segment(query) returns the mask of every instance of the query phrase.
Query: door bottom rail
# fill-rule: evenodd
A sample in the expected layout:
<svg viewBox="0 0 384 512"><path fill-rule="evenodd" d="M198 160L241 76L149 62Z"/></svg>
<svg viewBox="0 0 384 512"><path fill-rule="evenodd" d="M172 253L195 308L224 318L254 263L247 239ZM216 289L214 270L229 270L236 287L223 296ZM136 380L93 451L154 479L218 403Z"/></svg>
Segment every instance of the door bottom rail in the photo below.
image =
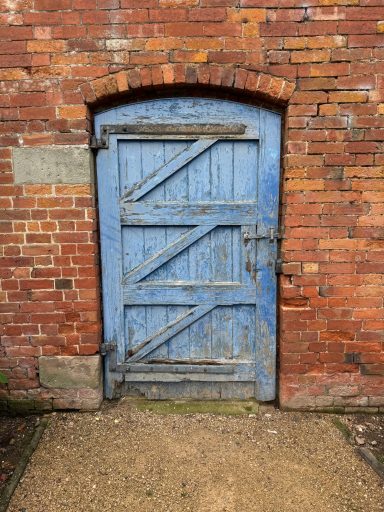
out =
<svg viewBox="0 0 384 512"><path fill-rule="evenodd" d="M209 364L191 364L187 361L169 362L160 361L162 362L136 363L118 365L117 370L123 372L125 381L136 382L162 382L199 381L246 381L248 382L256 380L256 368L254 363L239 363L239 361L230 361L210 360Z"/></svg>

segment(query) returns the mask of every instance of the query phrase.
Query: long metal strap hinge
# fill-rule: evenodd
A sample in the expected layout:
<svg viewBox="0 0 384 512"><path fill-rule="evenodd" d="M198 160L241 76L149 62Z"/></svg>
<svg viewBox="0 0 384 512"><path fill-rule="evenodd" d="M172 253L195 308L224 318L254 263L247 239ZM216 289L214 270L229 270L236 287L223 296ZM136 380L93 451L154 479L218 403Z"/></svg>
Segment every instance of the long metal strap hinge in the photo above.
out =
<svg viewBox="0 0 384 512"><path fill-rule="evenodd" d="M238 137L244 135L246 131L246 125L239 123L218 124L196 123L179 124L177 123L139 123L135 124L109 124L100 126L100 139L93 135L90 142L90 148L97 150L100 149L108 149L109 145L109 134L120 134L150 137L151 136L162 137L175 135L196 136L199 138L209 138L213 137L226 138Z"/></svg>

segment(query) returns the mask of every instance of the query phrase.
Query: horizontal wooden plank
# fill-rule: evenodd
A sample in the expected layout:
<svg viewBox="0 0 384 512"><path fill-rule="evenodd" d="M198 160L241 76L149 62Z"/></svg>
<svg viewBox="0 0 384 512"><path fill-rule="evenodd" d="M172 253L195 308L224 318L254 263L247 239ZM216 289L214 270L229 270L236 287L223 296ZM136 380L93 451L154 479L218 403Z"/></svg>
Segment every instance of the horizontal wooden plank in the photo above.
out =
<svg viewBox="0 0 384 512"><path fill-rule="evenodd" d="M151 357L142 362L146 364L161 364L170 366L179 365L192 365L199 366L203 365L208 366L221 366L227 364L234 363L239 363L239 360L220 359L204 358L206 359L196 358L173 358L175 359L162 357L152 358Z"/></svg>
<svg viewBox="0 0 384 512"><path fill-rule="evenodd" d="M142 202L126 203L121 205L121 224L126 225L213 225L247 225L256 223L257 215L257 202L234 202L229 201L221 202L161 202L146 202Z"/></svg>
<svg viewBox="0 0 384 512"><path fill-rule="evenodd" d="M252 382L256 381L255 363L244 364L240 363L238 364L232 364L224 365L220 368L228 368L232 371L224 373L191 371L186 373L172 370L174 369L170 367L168 372L158 371L128 371L124 372L125 381L130 382L200 382ZM144 366L142 363L140 366Z"/></svg>
<svg viewBox="0 0 384 512"><path fill-rule="evenodd" d="M207 305L211 304L218 305L251 304L255 304L256 300L256 288L252 286L241 285L240 283L202 282L185 281L181 282L167 282L158 281L154 282L142 282L135 284L123 285L123 300L125 305Z"/></svg>
<svg viewBox="0 0 384 512"><path fill-rule="evenodd" d="M189 147L183 150L153 172L137 183L124 194L121 199L122 205L127 201L136 201L149 192L201 154L218 140L216 139L211 140L200 140L194 143Z"/></svg>
<svg viewBox="0 0 384 512"><path fill-rule="evenodd" d="M198 226L195 228L182 235L156 254L146 260L141 264L125 275L123 279L123 283L137 283L149 274L174 257L216 227L215 225L208 225L206 226Z"/></svg>
<svg viewBox="0 0 384 512"><path fill-rule="evenodd" d="M216 306L208 303L207 305L202 305L192 309L181 315L174 320L170 322L161 329L153 334L153 335L147 338L139 345L135 349L131 351L131 355L128 360L131 362L138 361L177 334L192 324L197 320L205 315Z"/></svg>

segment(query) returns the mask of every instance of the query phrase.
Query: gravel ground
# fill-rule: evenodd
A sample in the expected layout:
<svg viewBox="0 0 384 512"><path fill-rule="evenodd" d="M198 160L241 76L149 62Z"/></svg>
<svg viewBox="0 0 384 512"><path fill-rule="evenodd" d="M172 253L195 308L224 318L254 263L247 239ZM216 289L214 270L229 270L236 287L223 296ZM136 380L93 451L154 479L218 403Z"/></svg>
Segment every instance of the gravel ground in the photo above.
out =
<svg viewBox="0 0 384 512"><path fill-rule="evenodd" d="M356 446L361 446L368 447L373 453L380 463L384 464L384 415L367 415L359 414L361 415L346 416L342 418L344 423L347 427L351 442Z"/></svg>
<svg viewBox="0 0 384 512"><path fill-rule="evenodd" d="M19 461L25 447L30 441L36 426L39 424L39 418L35 416L18 417L0 416L0 496L6 484L13 473L15 468Z"/></svg>
<svg viewBox="0 0 384 512"><path fill-rule="evenodd" d="M8 512L79 512L83 511L184 512L300 512L309 510L339 512L382 512L384 508L383 482L354 452L333 424L332 415L285 413L273 410L264 413L241 416L215 416L211 414L160 415L147 411L139 411L127 398L115 405L106 404L99 413L69 413L52 415L50 423L11 502Z"/></svg>

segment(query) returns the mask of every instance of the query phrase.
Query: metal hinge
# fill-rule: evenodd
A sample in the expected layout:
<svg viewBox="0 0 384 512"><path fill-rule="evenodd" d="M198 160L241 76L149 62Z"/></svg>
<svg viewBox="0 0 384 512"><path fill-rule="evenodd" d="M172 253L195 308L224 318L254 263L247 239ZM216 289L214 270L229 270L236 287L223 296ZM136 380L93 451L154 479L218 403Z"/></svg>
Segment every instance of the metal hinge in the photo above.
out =
<svg viewBox="0 0 384 512"><path fill-rule="evenodd" d="M114 342L110 342L108 343L102 343L100 346L100 354L104 356L108 354L106 353L112 352L116 350L117 344Z"/></svg>
<svg viewBox="0 0 384 512"><path fill-rule="evenodd" d="M246 245L250 240L259 239L269 239L270 242L272 242L276 239L281 239L284 237L283 236L280 232L276 232L274 227L270 227L267 233L253 234L246 232L243 235L243 240Z"/></svg>
<svg viewBox="0 0 384 512"><path fill-rule="evenodd" d="M282 260L280 258L275 261L275 274L281 274L282 272Z"/></svg>
<svg viewBox="0 0 384 512"><path fill-rule="evenodd" d="M108 149L108 138L103 138L99 139L94 135L93 135L90 142L89 147L96 150L99 149Z"/></svg>

